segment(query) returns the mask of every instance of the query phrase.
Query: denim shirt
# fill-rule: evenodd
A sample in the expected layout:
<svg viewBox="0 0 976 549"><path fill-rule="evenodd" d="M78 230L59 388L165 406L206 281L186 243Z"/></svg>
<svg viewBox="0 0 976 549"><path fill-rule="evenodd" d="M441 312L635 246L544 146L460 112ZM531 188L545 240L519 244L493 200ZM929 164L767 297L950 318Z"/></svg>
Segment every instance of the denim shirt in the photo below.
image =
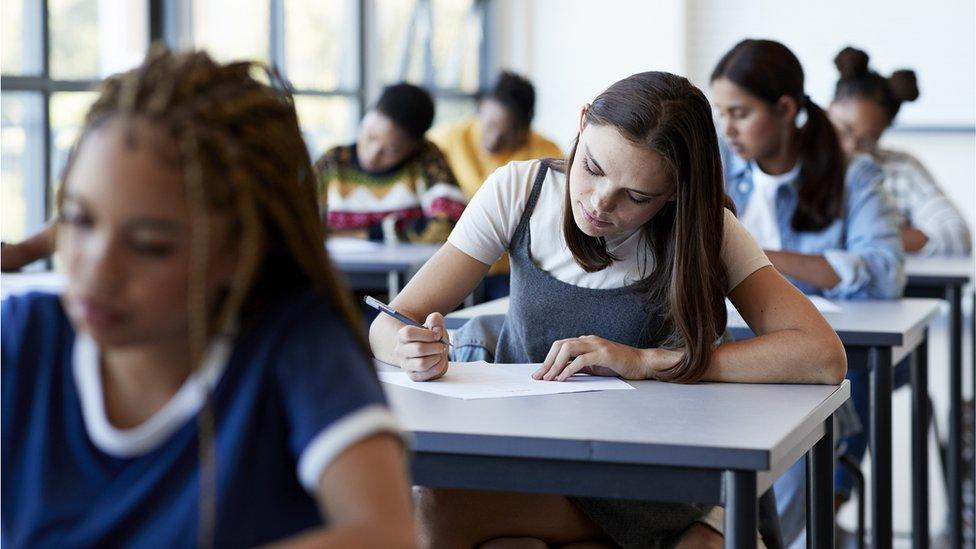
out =
<svg viewBox="0 0 976 549"><path fill-rule="evenodd" d="M822 255L841 280L834 288L823 290L791 278L791 282L805 293L840 299L893 299L901 296L905 287L904 254L900 236L898 215L892 200L883 188L883 172L867 155L855 155L848 163L845 179L843 215L824 229L816 232L798 232L791 227L791 219L798 202L798 180L781 183L775 194L775 215L781 238L782 250L811 255ZM754 189L750 163L735 155L723 140L721 148L726 187L741 216Z"/></svg>

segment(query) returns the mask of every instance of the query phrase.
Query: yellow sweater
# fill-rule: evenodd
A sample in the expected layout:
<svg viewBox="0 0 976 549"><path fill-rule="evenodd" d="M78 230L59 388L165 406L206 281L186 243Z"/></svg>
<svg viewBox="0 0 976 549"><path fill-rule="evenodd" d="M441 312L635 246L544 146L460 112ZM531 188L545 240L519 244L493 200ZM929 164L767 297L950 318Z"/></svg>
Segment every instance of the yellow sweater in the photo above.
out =
<svg viewBox="0 0 976 549"><path fill-rule="evenodd" d="M429 132L427 137L439 147L445 156L462 189L469 198L474 194L491 173L510 162L543 158L562 158L562 152L556 144L531 130L524 146L516 150L498 154L491 154L485 151L482 145L481 130L479 120L475 117L462 121L436 127Z"/></svg>
<svg viewBox="0 0 976 549"><path fill-rule="evenodd" d="M544 158L562 158L563 154L560 148L550 140L531 130L525 144L521 148L500 154L490 154L483 149L481 128L477 116L458 122L439 126L429 131L427 135L428 139L436 144L445 156L462 190L470 199L487 178L498 168L511 162ZM490 268L489 275L497 275L509 272L508 255L504 255Z"/></svg>

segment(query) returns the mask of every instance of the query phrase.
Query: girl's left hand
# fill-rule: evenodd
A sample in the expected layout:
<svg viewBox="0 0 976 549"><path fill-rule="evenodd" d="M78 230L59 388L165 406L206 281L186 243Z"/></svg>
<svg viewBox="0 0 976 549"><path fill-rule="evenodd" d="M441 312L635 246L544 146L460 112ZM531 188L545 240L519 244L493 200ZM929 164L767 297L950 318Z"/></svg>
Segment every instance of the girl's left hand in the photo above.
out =
<svg viewBox="0 0 976 549"><path fill-rule="evenodd" d="M554 342L542 366L532 374L533 379L564 381L574 374L581 373L605 376L617 376L625 379L638 380L655 378L655 372L667 369L682 359L682 353L658 348L646 349L639 349L615 342L597 336L589 335Z"/></svg>

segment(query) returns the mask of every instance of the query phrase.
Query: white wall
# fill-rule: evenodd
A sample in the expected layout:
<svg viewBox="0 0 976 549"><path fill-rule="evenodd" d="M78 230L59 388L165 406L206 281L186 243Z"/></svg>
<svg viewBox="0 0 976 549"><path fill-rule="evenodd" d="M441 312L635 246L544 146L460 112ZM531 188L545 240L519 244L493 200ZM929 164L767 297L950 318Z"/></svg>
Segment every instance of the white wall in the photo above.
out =
<svg viewBox="0 0 976 549"><path fill-rule="evenodd" d="M688 0L687 36L689 53L687 71L693 81L704 86L717 60L743 38L768 38L783 42L795 53L803 65L807 80L806 91L819 105L830 101L838 74L832 58L848 44L862 49L870 55L872 66L885 74L901 68L912 68L918 73L922 95L917 101L905 105L897 122L904 126L973 126L976 122L976 41L976 2L960 0L939 0L927 2L912 0L819 0L815 2L795 0Z"/></svg>
<svg viewBox="0 0 976 549"><path fill-rule="evenodd" d="M583 0L493 0L492 22L495 66L523 73L535 83L537 94L535 126L566 150L577 133L579 108L614 82L634 73L653 69L680 72L684 65L684 4L679 0L647 2L624 0L587 1Z"/></svg>
<svg viewBox="0 0 976 549"><path fill-rule="evenodd" d="M976 18L972 1L949 0L927 3L866 0L857 13L872 14L859 20L844 19L852 11L844 0L825 0L817 3L774 0L514 0L492 0L493 69L508 68L522 73L534 81L537 92L535 128L567 149L576 133L579 107L616 80L636 72L660 69L687 75L697 84L706 85L709 71L727 47L742 38L760 36L777 38L793 48L805 66L810 94L821 103L828 99L836 77L831 58L841 46L851 43L865 47L884 72L907 65L919 73L922 100L904 105L900 118L908 126L950 125L969 129L955 132L891 131L884 137L887 145L912 152L921 158L976 229L976 134L972 130L976 101ZM735 22L735 33L720 27L722 13Z"/></svg>

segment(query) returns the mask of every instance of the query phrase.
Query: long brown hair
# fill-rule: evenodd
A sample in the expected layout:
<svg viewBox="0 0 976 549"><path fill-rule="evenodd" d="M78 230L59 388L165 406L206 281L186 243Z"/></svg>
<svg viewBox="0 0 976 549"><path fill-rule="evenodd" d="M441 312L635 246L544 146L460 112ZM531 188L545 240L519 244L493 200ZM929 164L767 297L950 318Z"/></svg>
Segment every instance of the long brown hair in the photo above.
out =
<svg viewBox="0 0 976 549"><path fill-rule="evenodd" d="M204 52L173 53L155 44L140 67L104 80L99 96L87 114L84 126L62 177L62 190L82 140L94 130L113 118L144 119L159 129L176 145L176 158L163 158L181 168L191 212L191 261L188 297L189 340L192 365L198 369L210 337L237 317L245 328L271 300L307 286L327 296L352 331L364 352L369 352L359 315L326 255L323 230L317 212L314 175L309 154L303 141L290 88L275 72L262 65L248 62L217 64ZM230 220L240 253L234 280L216 309L209 309L206 297L207 262L209 241L208 212L223 211ZM200 449L200 546L212 546L216 514L215 457L213 444L215 429L212 401L209 394L198 418Z"/></svg>
<svg viewBox="0 0 976 549"><path fill-rule="evenodd" d="M726 328L727 314L724 302L728 276L721 258L725 214L724 208L733 206L725 192L718 143L709 103L703 94L685 78L662 72L645 72L633 75L614 84L596 98L586 112L583 124L613 127L629 140L664 157L674 183L675 200L668 203L640 229L654 257L653 271L632 287L648 308L648 331L665 348L685 348L684 357L679 363L658 375L658 379L687 383L698 381L705 373L715 344ZM555 168L565 172L567 181L563 223L564 236L577 263L588 272L603 270L616 260L608 251L603 239L588 236L579 229L573 217L570 197L571 171L577 150L575 143L567 161L553 164Z"/></svg>
<svg viewBox="0 0 976 549"><path fill-rule="evenodd" d="M845 160L837 135L825 112L804 93L804 73L798 58L783 44L770 40L747 39L740 42L721 58L711 75L710 82L724 78L770 105L774 105L784 96L793 98L800 109L806 109L807 120L798 131L799 156L802 163L798 177L798 203L791 219L791 226L798 231L821 231L842 215L844 190Z"/></svg>

